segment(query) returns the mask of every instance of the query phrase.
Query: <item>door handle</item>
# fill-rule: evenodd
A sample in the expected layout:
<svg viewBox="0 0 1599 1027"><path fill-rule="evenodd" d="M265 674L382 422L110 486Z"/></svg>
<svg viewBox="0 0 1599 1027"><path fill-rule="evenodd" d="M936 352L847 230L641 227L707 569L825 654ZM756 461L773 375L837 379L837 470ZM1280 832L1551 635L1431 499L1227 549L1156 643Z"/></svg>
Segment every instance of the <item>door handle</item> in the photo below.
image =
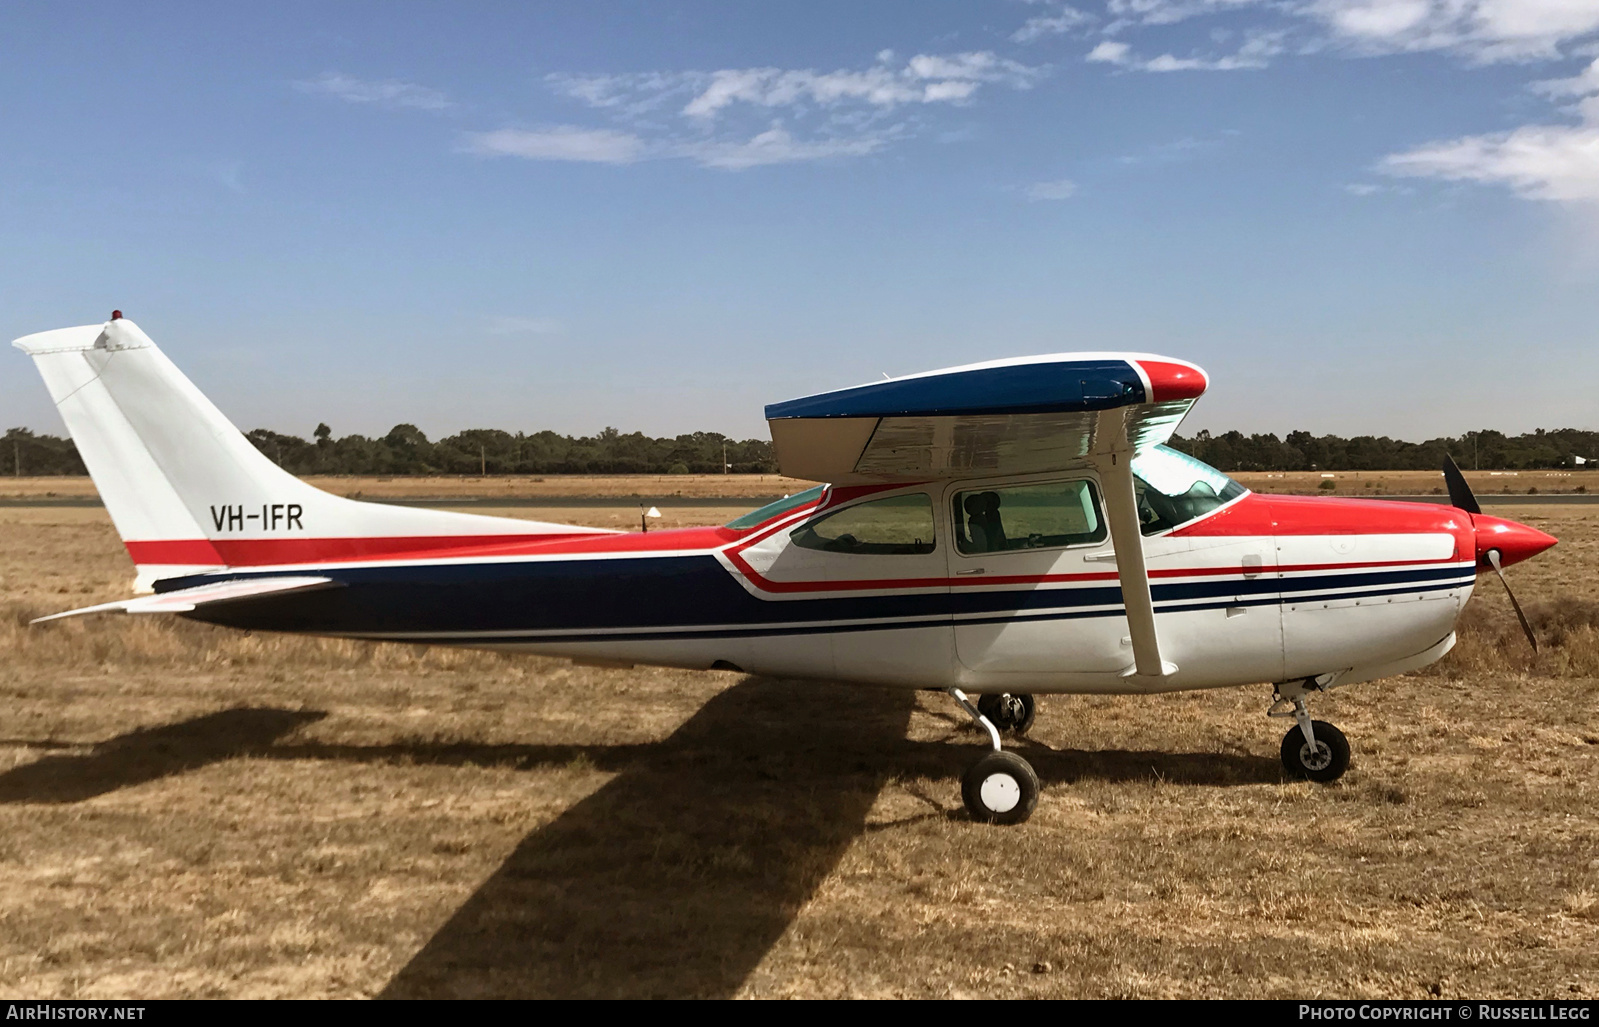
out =
<svg viewBox="0 0 1599 1027"><path fill-rule="evenodd" d="M974 568L959 570L955 573L959 576L978 575L985 573L985 568L978 567L980 568Z"/></svg>

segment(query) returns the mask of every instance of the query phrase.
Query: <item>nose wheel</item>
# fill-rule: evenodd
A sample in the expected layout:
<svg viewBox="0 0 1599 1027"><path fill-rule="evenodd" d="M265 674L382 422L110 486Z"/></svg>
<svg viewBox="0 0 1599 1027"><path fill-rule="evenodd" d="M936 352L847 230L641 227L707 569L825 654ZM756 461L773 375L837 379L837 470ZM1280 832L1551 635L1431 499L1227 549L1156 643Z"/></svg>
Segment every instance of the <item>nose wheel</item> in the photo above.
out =
<svg viewBox="0 0 1599 1027"><path fill-rule="evenodd" d="M962 797L968 812L976 822L1000 824L1017 824L1026 821L1036 809L1040 788L1036 773L1027 761L1015 753L1003 751L996 721L984 710L985 705L1007 723L1023 724L1010 729L1024 731L1032 722L1035 707L1031 696L984 695L976 707L958 688L948 688L947 692L989 737L993 749L968 769L962 780Z"/></svg>
<svg viewBox="0 0 1599 1027"><path fill-rule="evenodd" d="M1350 746L1343 733L1331 723L1310 718L1305 698L1310 682L1295 682L1278 686L1277 699L1267 715L1278 717L1293 717L1297 724L1284 735L1281 748L1281 760L1286 771L1291 777L1325 783L1338 780L1347 771L1350 761Z"/></svg>
<svg viewBox="0 0 1599 1027"><path fill-rule="evenodd" d="M1313 741L1306 739L1304 731L1297 725L1287 732L1282 743L1281 756L1284 767L1291 776L1323 783L1334 781L1341 777L1347 769L1350 761L1350 747L1343 733L1333 725L1324 721L1313 721Z"/></svg>

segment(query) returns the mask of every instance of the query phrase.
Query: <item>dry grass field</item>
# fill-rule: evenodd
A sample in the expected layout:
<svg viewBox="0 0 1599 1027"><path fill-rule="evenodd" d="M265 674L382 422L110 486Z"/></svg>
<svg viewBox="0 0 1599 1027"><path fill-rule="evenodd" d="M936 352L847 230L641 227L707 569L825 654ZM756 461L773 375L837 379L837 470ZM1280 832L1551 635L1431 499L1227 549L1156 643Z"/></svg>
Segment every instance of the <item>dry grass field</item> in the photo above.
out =
<svg viewBox="0 0 1599 1027"><path fill-rule="evenodd" d="M27 628L29 617L121 596L132 571L101 509L0 508L0 992L16 996L1490 996L1599 997L1599 507L1494 508L1556 534L1563 544L1510 574L1539 628L1544 652L1528 654L1496 581L1482 581L1455 653L1425 673L1339 691L1318 701L1317 714L1344 727L1356 749L1351 772L1333 787L1283 780L1276 753L1285 722L1265 718L1269 687L1147 698L1043 698L1035 734L1018 745L1045 782L1038 814L1020 828L974 826L961 811L958 779L982 743L945 698L717 673L579 668L561 661L236 633L171 619L102 617ZM624 525L631 511L522 508L515 515ZM672 507L665 524L726 519L731 509Z"/></svg>
<svg viewBox="0 0 1599 1027"><path fill-rule="evenodd" d="M1398 471L1341 471L1333 473L1303 472L1236 472L1231 476L1257 492L1301 494L1323 492L1322 483L1331 480L1333 494L1349 497L1392 495L1444 495L1446 491L1441 471L1402 470ZM1589 492L1599 491L1599 474L1584 470L1528 470L1516 471L1464 470L1464 476L1477 495Z"/></svg>

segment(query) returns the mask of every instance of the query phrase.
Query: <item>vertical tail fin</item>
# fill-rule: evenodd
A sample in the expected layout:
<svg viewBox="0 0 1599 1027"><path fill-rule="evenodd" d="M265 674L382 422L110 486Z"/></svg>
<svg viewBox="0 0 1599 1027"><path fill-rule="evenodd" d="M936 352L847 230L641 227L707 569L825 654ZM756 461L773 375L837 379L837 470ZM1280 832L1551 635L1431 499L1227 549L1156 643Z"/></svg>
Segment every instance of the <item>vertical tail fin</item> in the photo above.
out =
<svg viewBox="0 0 1599 1027"><path fill-rule="evenodd" d="M304 564L445 547L540 539L555 535L598 533L597 529L351 501L319 490L284 471L260 453L132 321L116 317L102 325L67 328L26 336L13 344L33 357L138 571L135 588L147 591L156 579L240 566Z"/></svg>

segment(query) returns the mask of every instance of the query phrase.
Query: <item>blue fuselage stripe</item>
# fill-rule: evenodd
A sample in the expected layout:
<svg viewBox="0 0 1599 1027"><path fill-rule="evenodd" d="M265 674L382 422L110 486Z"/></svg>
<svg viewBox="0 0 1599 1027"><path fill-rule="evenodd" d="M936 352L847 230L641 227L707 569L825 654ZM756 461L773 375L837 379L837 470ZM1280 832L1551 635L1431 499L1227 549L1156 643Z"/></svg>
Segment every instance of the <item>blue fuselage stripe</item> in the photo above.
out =
<svg viewBox="0 0 1599 1027"><path fill-rule="evenodd" d="M239 627L335 634L404 635L417 641L459 641L474 635L485 641L561 641L615 639L706 638L880 630L1027 619L1121 616L1121 590L1116 584L1057 587L1032 586L874 595L841 595L774 601L751 595L712 555L691 554L614 560L575 560L337 568L319 571L347 587L199 608L192 617ZM1437 591L1465 587L1474 580L1474 568L1440 564L1434 567L1153 583L1152 595L1159 611L1308 602ZM275 576L281 572L192 576L160 582L161 591L223 580Z"/></svg>

